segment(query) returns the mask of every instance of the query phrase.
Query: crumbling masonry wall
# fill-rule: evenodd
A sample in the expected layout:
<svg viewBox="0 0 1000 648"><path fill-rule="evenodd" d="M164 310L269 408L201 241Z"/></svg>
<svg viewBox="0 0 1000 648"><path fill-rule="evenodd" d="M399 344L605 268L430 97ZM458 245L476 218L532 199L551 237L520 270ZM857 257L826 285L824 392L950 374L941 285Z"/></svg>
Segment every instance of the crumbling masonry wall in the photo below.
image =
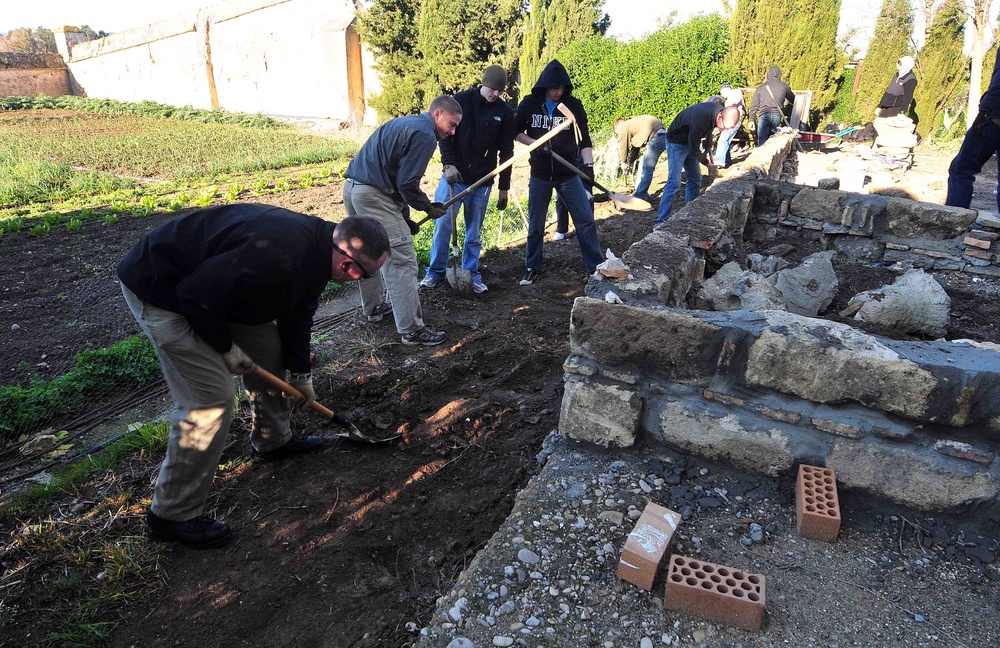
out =
<svg viewBox="0 0 1000 648"><path fill-rule="evenodd" d="M995 506L1000 495L1000 470L994 461L1000 433L1000 346L969 341L903 342L874 337L850 326L782 311L707 312L684 309L688 293L703 281L706 263L723 247L739 241L747 227L794 227L832 237L836 247L867 258L895 259L903 255L917 266L981 273L993 270L955 253L972 228L985 226L976 212L900 199L807 188L772 181L793 144L789 136L776 136L749 158L739 172L718 184L624 254L632 276L619 280L593 278L573 309L560 428L568 436L612 447L630 446L640 438L771 475L790 473L800 462L834 469L842 487L862 489L918 509L952 511L972 505ZM611 290L626 303L613 305L603 298Z"/></svg>

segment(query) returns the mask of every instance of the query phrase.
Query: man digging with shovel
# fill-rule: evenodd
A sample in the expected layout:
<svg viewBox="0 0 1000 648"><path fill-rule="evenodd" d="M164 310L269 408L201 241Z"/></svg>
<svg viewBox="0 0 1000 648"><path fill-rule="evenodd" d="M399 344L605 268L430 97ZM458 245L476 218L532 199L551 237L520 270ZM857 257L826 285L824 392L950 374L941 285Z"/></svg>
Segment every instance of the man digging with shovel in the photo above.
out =
<svg viewBox="0 0 1000 648"><path fill-rule="evenodd" d="M490 173L498 164L513 158L514 121L513 110L499 98L507 84L507 72L501 65L491 65L484 72L481 87L458 93L454 97L462 109L463 115L453 137L439 140L439 144L444 172L435 193L435 201L443 203ZM481 247L480 233L492 188L492 180L469 193L460 203L464 207L465 235L460 270L454 280L464 285L467 279L475 293L484 293L489 289L482 279L479 267ZM450 241L455 225L450 217L435 219L429 266L420 286L433 289L446 277ZM497 209L502 210L506 207L511 175L509 167L499 174ZM450 208L457 212L459 204Z"/></svg>
<svg viewBox="0 0 1000 648"><path fill-rule="evenodd" d="M290 384L302 395L293 404L302 409L314 401L309 350L312 321L320 296L330 280L341 282L365 279L377 273L390 256L390 243L384 227L373 218L349 217L337 224L268 205L238 204L194 211L162 225L143 237L116 266L126 303L153 344L174 403L166 454L157 479L146 523L151 536L197 547L219 546L231 538L230 526L202 513L233 416L235 397L233 374L243 375L252 408L251 450L256 457L267 460L315 452L325 445L319 437L292 437L289 426L292 403L255 372L257 365L273 374L291 373Z"/></svg>

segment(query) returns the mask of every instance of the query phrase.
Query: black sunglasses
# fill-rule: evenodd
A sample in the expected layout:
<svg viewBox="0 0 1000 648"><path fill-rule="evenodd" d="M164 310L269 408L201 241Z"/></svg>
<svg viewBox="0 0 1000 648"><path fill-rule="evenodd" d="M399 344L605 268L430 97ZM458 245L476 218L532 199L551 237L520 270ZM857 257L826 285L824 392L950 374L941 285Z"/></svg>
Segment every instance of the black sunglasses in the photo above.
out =
<svg viewBox="0 0 1000 648"><path fill-rule="evenodd" d="M335 248L344 256L351 260L355 266L359 268L362 274L362 279L368 279L373 277L364 267L360 262L338 245L335 245Z"/></svg>

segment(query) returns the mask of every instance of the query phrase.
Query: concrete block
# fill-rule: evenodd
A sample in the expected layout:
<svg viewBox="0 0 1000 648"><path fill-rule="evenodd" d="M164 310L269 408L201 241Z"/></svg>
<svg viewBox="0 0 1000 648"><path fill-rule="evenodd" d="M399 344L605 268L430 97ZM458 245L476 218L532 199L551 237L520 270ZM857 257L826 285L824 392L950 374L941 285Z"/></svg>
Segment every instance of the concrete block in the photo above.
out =
<svg viewBox="0 0 1000 648"><path fill-rule="evenodd" d="M664 600L665 608L694 615L713 622L730 625L747 630L758 631L761 627L765 605L765 576L673 554L669 565Z"/></svg>
<svg viewBox="0 0 1000 648"><path fill-rule="evenodd" d="M830 469L800 464L795 493L797 528L801 537L829 542L834 542L839 534L841 519L835 472Z"/></svg>
<svg viewBox="0 0 1000 648"><path fill-rule="evenodd" d="M676 530L681 521L681 514L654 503L649 502L626 541L619 560L618 573L619 577L647 591L651 591L656 575L674 540Z"/></svg>
<svg viewBox="0 0 1000 648"><path fill-rule="evenodd" d="M572 381L565 384L560 417L560 431L568 437L591 442L607 447L629 447L635 443L643 408L643 398L634 392L617 385L605 385L593 382Z"/></svg>

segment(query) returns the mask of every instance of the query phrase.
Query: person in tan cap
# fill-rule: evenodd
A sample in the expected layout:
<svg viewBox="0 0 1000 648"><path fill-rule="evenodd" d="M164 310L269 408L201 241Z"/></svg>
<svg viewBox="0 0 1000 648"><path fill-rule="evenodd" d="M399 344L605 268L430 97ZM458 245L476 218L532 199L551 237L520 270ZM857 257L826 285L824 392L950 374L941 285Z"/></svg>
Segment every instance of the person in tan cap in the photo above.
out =
<svg viewBox="0 0 1000 648"><path fill-rule="evenodd" d="M499 98L507 83L507 72L501 65L490 65L484 72L481 87L461 92L453 96L463 110L463 117L453 136L439 141L443 169L443 173L435 194L435 201L443 203L490 173L500 164L513 157L514 117L512 109ZM481 244L480 234L492 187L492 181L469 193L454 209L462 207L465 221L465 236L461 266L470 273L473 288L476 293L484 293L489 289L482 279L479 267ZM446 217L435 219L429 266L420 286L432 289L445 279L453 225L452 218ZM497 209L506 208L511 175L509 168L499 174Z"/></svg>

